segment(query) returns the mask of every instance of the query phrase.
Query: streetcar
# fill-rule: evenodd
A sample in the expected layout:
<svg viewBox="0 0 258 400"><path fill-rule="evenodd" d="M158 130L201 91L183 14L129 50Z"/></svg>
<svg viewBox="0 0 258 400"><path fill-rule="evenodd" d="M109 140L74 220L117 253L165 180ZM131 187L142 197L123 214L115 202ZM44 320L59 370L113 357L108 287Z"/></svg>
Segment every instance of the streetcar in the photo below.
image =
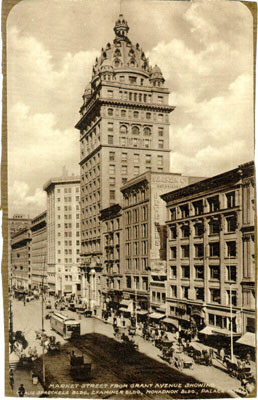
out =
<svg viewBox="0 0 258 400"><path fill-rule="evenodd" d="M80 334L80 322L77 321L73 318L68 317L59 313L54 312L54 313L50 315L50 321L51 329L62 335L64 339L69 339L72 337L81 335Z"/></svg>

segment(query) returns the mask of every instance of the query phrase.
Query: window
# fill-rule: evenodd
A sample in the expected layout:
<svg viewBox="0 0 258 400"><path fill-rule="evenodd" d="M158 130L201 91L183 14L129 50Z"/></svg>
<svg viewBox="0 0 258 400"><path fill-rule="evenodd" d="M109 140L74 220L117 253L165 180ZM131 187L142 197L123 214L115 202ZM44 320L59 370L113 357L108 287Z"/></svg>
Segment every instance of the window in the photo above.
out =
<svg viewBox="0 0 258 400"><path fill-rule="evenodd" d="M127 180L127 178L122 178L122 185L126 184Z"/></svg>
<svg viewBox="0 0 258 400"><path fill-rule="evenodd" d="M110 190L110 200L115 200L115 190Z"/></svg>
<svg viewBox="0 0 258 400"><path fill-rule="evenodd" d="M231 208L235 207L235 192L231 192L231 193L226 194L227 204L227 208Z"/></svg>
<svg viewBox="0 0 258 400"><path fill-rule="evenodd" d="M112 122L108 122L108 132L113 132L113 123Z"/></svg>
<svg viewBox="0 0 258 400"><path fill-rule="evenodd" d="M176 279L177 275L177 267L175 266L170 266L170 279Z"/></svg>
<svg viewBox="0 0 258 400"><path fill-rule="evenodd" d="M211 265L209 266L210 274L210 279L216 280L220 280L220 266L218 265Z"/></svg>
<svg viewBox="0 0 258 400"><path fill-rule="evenodd" d="M189 208L188 204L184 204L186 205L180 206L181 216L181 218L185 218L189 216Z"/></svg>
<svg viewBox="0 0 258 400"><path fill-rule="evenodd" d="M137 135L139 135L140 132L139 127L135 126L133 126L132 129L132 134Z"/></svg>
<svg viewBox="0 0 258 400"><path fill-rule="evenodd" d="M163 122L163 114L158 114L158 122Z"/></svg>
<svg viewBox="0 0 258 400"><path fill-rule="evenodd" d="M187 223L186 225L182 225L181 230L182 238L186 238L189 237L190 233L189 226Z"/></svg>
<svg viewBox="0 0 258 400"><path fill-rule="evenodd" d="M133 117L137 119L138 119L139 115L139 112L138 111L134 111L133 113Z"/></svg>
<svg viewBox="0 0 258 400"><path fill-rule="evenodd" d="M236 243L235 241L231 241L226 243L227 247L227 257L236 257Z"/></svg>
<svg viewBox="0 0 258 400"><path fill-rule="evenodd" d="M199 300L204 301L204 288L195 288L196 298L196 300Z"/></svg>
<svg viewBox="0 0 258 400"><path fill-rule="evenodd" d="M127 162L127 153L122 153L121 158L122 162Z"/></svg>
<svg viewBox="0 0 258 400"><path fill-rule="evenodd" d="M135 163L139 164L140 160L140 155L138 154L134 154L134 163Z"/></svg>
<svg viewBox="0 0 258 400"><path fill-rule="evenodd" d="M143 131L145 136L150 136L151 134L151 129L149 127L145 127Z"/></svg>
<svg viewBox="0 0 258 400"><path fill-rule="evenodd" d="M113 109L112 108L108 108L108 116L113 116Z"/></svg>
<svg viewBox="0 0 258 400"><path fill-rule="evenodd" d="M216 289L212 288L211 290L210 288L210 300L211 302L220 304L221 300L220 293L220 289Z"/></svg>
<svg viewBox="0 0 258 400"><path fill-rule="evenodd" d="M107 90L108 98L112 98L113 96L113 91L112 90L108 90L108 92Z"/></svg>
<svg viewBox="0 0 258 400"><path fill-rule="evenodd" d="M177 287L173 285L171 285L170 288L170 293L171 297L177 297Z"/></svg>
<svg viewBox="0 0 258 400"><path fill-rule="evenodd" d="M135 84L137 82L137 78L132 76L129 76L129 83L131 84Z"/></svg>
<svg viewBox="0 0 258 400"><path fill-rule="evenodd" d="M126 110L121 110L121 117L126 117Z"/></svg>
<svg viewBox="0 0 258 400"><path fill-rule="evenodd" d="M150 140L148 139L144 139L144 147L146 148L150 148Z"/></svg>
<svg viewBox="0 0 258 400"><path fill-rule="evenodd" d="M196 279L200 279L203 280L204 278L204 270L203 265L198 265L194 267L195 271L195 277Z"/></svg>
<svg viewBox="0 0 258 400"><path fill-rule="evenodd" d="M109 165L109 173L111 174L115 174L115 165Z"/></svg>
<svg viewBox="0 0 258 400"><path fill-rule="evenodd" d="M114 161L115 159L115 152L109 152L109 161Z"/></svg>
<svg viewBox="0 0 258 400"><path fill-rule="evenodd" d="M122 175L126 175L127 173L127 166L126 165L122 165L121 167L121 171Z"/></svg>
<svg viewBox="0 0 258 400"><path fill-rule="evenodd" d="M189 287L183 286L182 286L182 296L184 299L188 299L189 297L189 293L188 295L189 289Z"/></svg>
<svg viewBox="0 0 258 400"><path fill-rule="evenodd" d="M157 158L157 165L159 166L163 166L163 156L158 155Z"/></svg>
<svg viewBox="0 0 258 400"><path fill-rule="evenodd" d="M112 135L108 135L108 144L113 144L113 136Z"/></svg>
<svg viewBox="0 0 258 400"><path fill-rule="evenodd" d="M115 186L115 177L109 177L109 182L110 186Z"/></svg>
<svg viewBox="0 0 258 400"><path fill-rule="evenodd" d="M182 278L186 278L189 279L190 277L190 270L189 266L182 266L181 268L182 274Z"/></svg>
<svg viewBox="0 0 258 400"><path fill-rule="evenodd" d="M162 104L163 102L163 96L158 96L158 100L157 98L159 104Z"/></svg>
<svg viewBox="0 0 258 400"><path fill-rule="evenodd" d="M138 166L134 166L134 176L136 176L140 174L140 167Z"/></svg>
<svg viewBox="0 0 258 400"><path fill-rule="evenodd" d="M219 210L220 208L219 200L219 196L216 196L208 199L209 207L209 212L214 212Z"/></svg>
<svg viewBox="0 0 258 400"><path fill-rule="evenodd" d="M131 288L131 276L126 276L126 286L127 288Z"/></svg>
<svg viewBox="0 0 258 400"><path fill-rule="evenodd" d="M162 127L158 127L158 135L159 137L163 137L164 132L164 128Z"/></svg>
<svg viewBox="0 0 258 400"><path fill-rule="evenodd" d="M236 290L227 290L227 305L237 306L237 294Z"/></svg>
<svg viewBox="0 0 258 400"><path fill-rule="evenodd" d="M220 230L220 219L218 218L212 218L209 223L209 234L211 235L215 234L219 234Z"/></svg>
<svg viewBox="0 0 258 400"><path fill-rule="evenodd" d="M163 149L164 147L164 140L158 140L158 147L159 149Z"/></svg>
<svg viewBox="0 0 258 400"><path fill-rule="evenodd" d="M203 223L198 223L194 225L194 230L195 236L203 236L204 231L204 227Z"/></svg>
<svg viewBox="0 0 258 400"><path fill-rule="evenodd" d="M210 243L209 246L209 256L212 257L219 257L220 255L220 246L219 242L214 242L216 243Z"/></svg>
<svg viewBox="0 0 258 400"><path fill-rule="evenodd" d="M201 200L199 201L197 201L193 203L195 214L195 215L199 215L203 214L203 201Z"/></svg>
<svg viewBox="0 0 258 400"><path fill-rule="evenodd" d="M176 259L177 255L177 248L175 247L171 247L170 250L170 255L171 259Z"/></svg>
<svg viewBox="0 0 258 400"><path fill-rule="evenodd" d="M172 208L171 210L170 208L170 216L172 221L175 220L176 220L176 208Z"/></svg>
<svg viewBox="0 0 258 400"><path fill-rule="evenodd" d="M227 280L230 281L236 282L236 266L234 265L228 265L227 267L226 265L227 275Z"/></svg>
<svg viewBox="0 0 258 400"><path fill-rule="evenodd" d="M120 125L120 133L123 134L127 134L128 130L126 125Z"/></svg>
<svg viewBox="0 0 258 400"><path fill-rule="evenodd" d="M195 257L198 258L202 258L204 255L204 248L203 244L195 244L194 247L195 253Z"/></svg>
<svg viewBox="0 0 258 400"><path fill-rule="evenodd" d="M146 114L146 119L149 120L151 119L151 114L152 113L148 112Z"/></svg>
<svg viewBox="0 0 258 400"><path fill-rule="evenodd" d="M235 232L237 227L237 221L236 216L231 216L227 218L226 219L227 232Z"/></svg>
<svg viewBox="0 0 258 400"><path fill-rule="evenodd" d="M151 155L150 154L146 154L145 158L146 164L151 164Z"/></svg>
<svg viewBox="0 0 258 400"><path fill-rule="evenodd" d="M170 229L170 239L176 239L177 235L176 226L171 226Z"/></svg>
<svg viewBox="0 0 258 400"><path fill-rule="evenodd" d="M124 76L120 76L119 78L120 82L124 82L125 81L125 77ZM119 55L121 55L120 53Z"/></svg>
<svg viewBox="0 0 258 400"><path fill-rule="evenodd" d="M181 252L182 258L189 258L189 245L185 245L181 246Z"/></svg>

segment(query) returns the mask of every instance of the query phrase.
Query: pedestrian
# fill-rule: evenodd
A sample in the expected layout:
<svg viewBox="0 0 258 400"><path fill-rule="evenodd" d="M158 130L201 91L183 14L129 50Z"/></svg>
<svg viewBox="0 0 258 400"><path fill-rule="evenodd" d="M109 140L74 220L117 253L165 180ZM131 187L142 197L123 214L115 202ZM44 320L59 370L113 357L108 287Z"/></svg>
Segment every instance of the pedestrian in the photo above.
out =
<svg viewBox="0 0 258 400"><path fill-rule="evenodd" d="M222 347L220 351L220 358L223 364L224 361L225 355L225 353L224 348Z"/></svg>
<svg viewBox="0 0 258 400"><path fill-rule="evenodd" d="M10 369L9 377L10 381L10 385L13 390L14 387L14 376L13 369Z"/></svg>
<svg viewBox="0 0 258 400"><path fill-rule="evenodd" d="M21 384L18 390L19 397L24 397L25 393L25 389L23 385L24 384Z"/></svg>
<svg viewBox="0 0 258 400"><path fill-rule="evenodd" d="M24 294L24 306L26 306L26 296Z"/></svg>

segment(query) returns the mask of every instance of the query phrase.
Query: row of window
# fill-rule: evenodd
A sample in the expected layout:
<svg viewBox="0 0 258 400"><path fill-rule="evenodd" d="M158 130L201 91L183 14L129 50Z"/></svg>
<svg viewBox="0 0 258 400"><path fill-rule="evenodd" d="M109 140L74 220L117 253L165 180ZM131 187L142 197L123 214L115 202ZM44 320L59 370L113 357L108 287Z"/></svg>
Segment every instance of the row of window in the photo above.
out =
<svg viewBox="0 0 258 400"><path fill-rule="evenodd" d="M142 206L125 212L125 224L128 225L132 224L137 223L141 220L142 221L146 221L148 218L148 206L146 205L147 206Z"/></svg>
<svg viewBox="0 0 258 400"><path fill-rule="evenodd" d="M213 242L208 244L208 256L211 257L220 257L220 243L218 242ZM226 242L226 253L225 257L236 257L237 249L236 242L234 241L230 241ZM202 244L194 244L193 249L194 247L194 257L199 258L205 257L204 256L204 245ZM190 254L190 249L189 245L183 245L179 247L181 251L180 255L180 258L189 258ZM172 259L176 259L177 257L177 248L178 247L174 246L170 248L170 258Z"/></svg>
<svg viewBox="0 0 258 400"><path fill-rule="evenodd" d="M165 115L163 113L159 113L159 114L147 112L143 114L136 110L131 113L128 110L128 115L125 109L120 111L120 116L124 117L129 116L127 117L131 117L134 119L139 119L140 117L141 116L145 118L147 120L151 120L153 116L153 120L159 122L159 123L163 123L165 119ZM110 116L114 116L114 108L108 108L107 111L107 115Z"/></svg>
<svg viewBox="0 0 258 400"><path fill-rule="evenodd" d="M204 280L204 278L205 274L203 265L198 265L194 266L194 277L191 276L190 271L190 267L189 265L185 266L186 265L182 266L181 267L181 278ZM216 280L220 280L221 276L221 270L220 265L209 265L208 269L209 275L209 279ZM236 282L237 276L237 270L236 265L229 265L227 266L226 267L226 280ZM169 275L170 273L169 278L172 279L177 279L178 275L179 267L177 266L170 266Z"/></svg>
<svg viewBox="0 0 258 400"><path fill-rule="evenodd" d="M147 256L148 254L148 241L146 240L144 240L140 242L136 241L131 243L126 243L125 246L125 255L127 256L136 255L140 255Z"/></svg>
<svg viewBox="0 0 258 400"><path fill-rule="evenodd" d="M67 241L64 241L64 245L67 246L71 246L73 245L73 241L71 240ZM77 245L75 246L79 246L80 245L80 241L78 240L77 239L75 243ZM57 244L59 246L61 246L63 243L60 241L58 241Z"/></svg>
<svg viewBox="0 0 258 400"><path fill-rule="evenodd" d="M208 198L205 200L201 200L191 203L187 203L178 207L170 208L170 216L171 220L175 220L178 218L186 218L190 216L196 216L201 215L205 212L205 208L209 207L206 212L215 212L221 209L226 208L232 208L236 206L236 196L235 191L225 194L223 205L218 195ZM190 210L194 211L190 213Z"/></svg>
<svg viewBox="0 0 258 400"><path fill-rule="evenodd" d="M74 192L78 193L80 192L80 188L79 187L75 187L71 188L71 187L69 188L57 188L57 193L70 193Z"/></svg>
<svg viewBox="0 0 258 400"><path fill-rule="evenodd" d="M84 230L82 233L82 237L86 239L87 240L94 237L94 238L96 237L100 237L100 229L98 228L96 229L92 229L94 230L90 229Z"/></svg>
<svg viewBox="0 0 258 400"><path fill-rule="evenodd" d="M164 304L166 303L166 294L162 292L151 291L151 301L155 303L159 303Z"/></svg>
<svg viewBox="0 0 258 400"><path fill-rule="evenodd" d="M148 234L148 224L146 223L140 225L136 225L132 227L127 227L125 230L125 240L130 241L128 240L135 239L139 239L140 235L139 236L140 229L141 227L141 238L147 238Z"/></svg>
<svg viewBox="0 0 258 400"><path fill-rule="evenodd" d="M222 223L220 219L219 218L217 219L213 219L208 222L209 230L208 234L211 235L219 234L222 229ZM237 228L237 219L235 215L234 216L230 216L225 219L226 224L225 228L227 233L235 232ZM205 230L204 223L199 222L193 225L194 231L194 236L203 236ZM185 238L189 237L191 233L189 224L186 224L180 227L180 234L181 238ZM177 230L175 224L174 226L170 226L170 239L176 239L177 237Z"/></svg>
<svg viewBox="0 0 258 400"><path fill-rule="evenodd" d="M64 202L72 202L72 197L69 196L65 196L64 198ZM76 196L75 200L78 201L80 200L80 196ZM57 202L61 202L61 198L59 196L57 199Z"/></svg>
<svg viewBox="0 0 258 400"><path fill-rule="evenodd" d="M121 100L126 100L138 102L148 103L152 103L152 95L150 94L135 92L134 91L120 90L119 92L119 96ZM137 79L137 77L129 77L128 82L131 84L137 85L138 84ZM159 95L156 100L158 104L163 104L164 100L163 96ZM108 97L113 99L114 95L114 91L112 90L108 90ZM124 80L125 76L120 76L120 80L123 84ZM141 79L140 84L143 85L144 80L142 79L144 78L139 78Z"/></svg>
<svg viewBox="0 0 258 400"><path fill-rule="evenodd" d="M129 275L129 277L127 274L126 279L126 286L127 288L136 289L141 289L147 291L148 289L148 278L146 277L142 277L142 284L140 288L140 278L139 276L135 276L133 277Z"/></svg>
<svg viewBox="0 0 258 400"><path fill-rule="evenodd" d="M65 258L64 261L66 263L72 263L72 261L73 263L72 258ZM77 258L76 261L76 263L79 263L80 262L80 258ZM63 261L60 259L58 259L58 263L61 263Z"/></svg>
<svg viewBox="0 0 258 400"><path fill-rule="evenodd" d="M128 146L138 148L138 147L143 148L151 148L151 141L152 140L148 139L130 138L121 136L120 138L119 136L119 145L122 146ZM108 143L109 145L113 145L114 143L114 136L112 135L108 135ZM158 149L164 149L164 140L158 140Z"/></svg>
<svg viewBox="0 0 258 400"><path fill-rule="evenodd" d="M177 298L189 299L189 295L190 287L188 286L179 286L171 285L170 288L170 297ZM207 300L211 303L214 303L221 304L221 289L211 288L209 290L209 300ZM237 306L237 291L235 290L226 290L226 304L229 305ZM194 287L195 295L196 300L200 300L204 302L205 298L204 288Z"/></svg>
<svg viewBox="0 0 258 400"><path fill-rule="evenodd" d="M135 271L139 272L142 271L146 272L148 268L148 259L147 257L143 257L141 258L126 258L125 260L125 264L126 270L131 271Z"/></svg>

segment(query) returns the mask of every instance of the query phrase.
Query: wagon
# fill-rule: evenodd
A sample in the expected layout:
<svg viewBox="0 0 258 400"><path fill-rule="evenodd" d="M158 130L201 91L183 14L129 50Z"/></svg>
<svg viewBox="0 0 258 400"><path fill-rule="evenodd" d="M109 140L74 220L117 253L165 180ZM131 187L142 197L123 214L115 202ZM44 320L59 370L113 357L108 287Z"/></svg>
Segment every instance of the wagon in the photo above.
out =
<svg viewBox="0 0 258 400"><path fill-rule="evenodd" d="M193 369L194 361L187 355L183 353L175 351L171 359L171 364L180 370L184 370L182 369L187 368Z"/></svg>

